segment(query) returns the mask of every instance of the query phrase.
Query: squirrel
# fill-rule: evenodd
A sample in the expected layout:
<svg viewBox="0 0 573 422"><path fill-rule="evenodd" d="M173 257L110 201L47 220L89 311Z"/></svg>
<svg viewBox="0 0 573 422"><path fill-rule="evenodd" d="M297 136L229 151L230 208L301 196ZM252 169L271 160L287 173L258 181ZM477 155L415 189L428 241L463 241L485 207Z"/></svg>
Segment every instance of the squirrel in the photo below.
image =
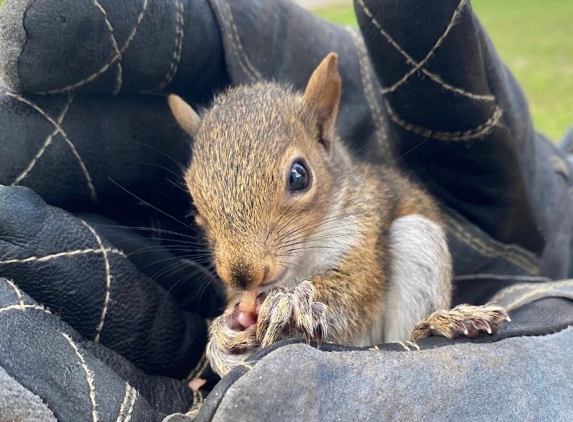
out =
<svg viewBox="0 0 573 422"><path fill-rule="evenodd" d="M277 83L263 82L232 88L217 97L201 117L181 98L173 94L167 100L178 124L193 137L191 161L184 178L196 208L195 221L205 234L217 274L229 288L229 308L210 325L207 356L214 371L223 376L257 350L284 338L305 337L307 341L316 340L318 348L323 340L360 346L403 340L415 341L431 335L476 337L480 332L495 333L502 322L511 320L503 308L491 304L480 306L460 305L450 310L452 282L452 263L439 206L422 188L390 166L367 164L356 160L338 137L335 128L341 95L342 82L337 69L338 56L332 52L315 69L303 94Z"/></svg>

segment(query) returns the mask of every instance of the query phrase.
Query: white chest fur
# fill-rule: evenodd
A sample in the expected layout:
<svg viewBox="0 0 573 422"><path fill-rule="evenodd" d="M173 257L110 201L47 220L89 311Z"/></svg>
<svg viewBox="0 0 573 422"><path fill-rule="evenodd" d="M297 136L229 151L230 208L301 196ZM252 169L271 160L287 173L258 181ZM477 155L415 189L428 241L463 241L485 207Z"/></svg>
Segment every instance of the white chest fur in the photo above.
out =
<svg viewBox="0 0 573 422"><path fill-rule="evenodd" d="M419 321L426 318L434 311L448 308L451 294L451 260L444 231L439 225L419 215L409 215L395 220L391 226L389 236L390 268L387 293L381 306L381 313L364 336L356 341L356 345L369 345L393 341L407 340L414 325Z"/></svg>

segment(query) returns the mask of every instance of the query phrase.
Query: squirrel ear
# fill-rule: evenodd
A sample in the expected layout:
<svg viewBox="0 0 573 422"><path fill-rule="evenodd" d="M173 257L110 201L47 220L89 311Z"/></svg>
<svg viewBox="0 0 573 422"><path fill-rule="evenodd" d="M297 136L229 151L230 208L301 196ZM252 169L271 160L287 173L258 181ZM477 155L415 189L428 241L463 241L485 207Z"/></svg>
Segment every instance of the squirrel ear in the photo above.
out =
<svg viewBox="0 0 573 422"><path fill-rule="evenodd" d="M200 118L190 105L180 97L174 94L168 95L168 103L175 118L179 125L189 134L193 136L197 133L200 123Z"/></svg>
<svg viewBox="0 0 573 422"><path fill-rule="evenodd" d="M304 104L303 108L305 113L311 116L311 119L315 119L319 134L319 140L328 151L334 139L335 133L335 126L341 95L341 79L337 69L338 56L334 53L330 53L320 64L313 73L309 81L304 94Z"/></svg>

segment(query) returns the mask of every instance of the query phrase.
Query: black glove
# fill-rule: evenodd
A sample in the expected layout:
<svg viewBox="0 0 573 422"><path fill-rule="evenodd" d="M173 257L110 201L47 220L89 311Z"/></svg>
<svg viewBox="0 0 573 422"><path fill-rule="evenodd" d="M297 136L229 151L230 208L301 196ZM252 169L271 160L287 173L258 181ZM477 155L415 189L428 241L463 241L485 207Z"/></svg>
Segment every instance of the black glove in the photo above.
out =
<svg viewBox="0 0 573 422"><path fill-rule="evenodd" d="M286 0L111 1L100 0L80 5L42 0L5 0L0 19L0 76L9 87L0 102L0 184L29 186L49 204L74 212L78 217L46 205L37 195L16 186L0 190L0 257L0 276L12 278L15 286L49 308L85 337L77 350L102 361L111 378L102 379L94 397L108 415L118 415L127 390L119 379L140 391L149 378L150 393L141 394L158 415L187 411L196 400L179 380L198 371L205 342L205 319L214 316L223 304L217 282L194 251L197 247L196 233L186 218L191 204L179 178L188 160L188 140L175 124L158 92L176 92L197 105L206 105L213 94L228 85L272 78L302 88L316 65L330 51L339 52L343 89L338 131L359 158L398 165L417 178L441 200L449 225L449 241L454 257L457 287L454 301L489 301L501 288L518 283L507 295L530 288L523 296L538 299L546 295L569 297L565 290L556 288L534 290L540 282L571 275L570 166L549 142L533 132L523 96L494 51L467 2L357 1L356 8L366 47L358 33L321 21ZM48 351L36 346L25 363L15 369L1 362L14 383L33 389L35 373L61 373L45 367L77 365L77 353L50 361ZM64 410L78 397L59 381L36 393L61 420L78 420ZM29 336L61 342L59 333L46 332L39 322ZM81 418L91 419L92 403L84 383ZM0 347L12 347L19 329L0 334ZM236 396L224 393L231 408L251 392L245 385ZM544 320L535 332L546 333L561 327ZM161 383L150 375L171 376L160 399ZM241 367L226 378L228 384L243 374ZM545 313L533 313L525 319L529 324ZM566 319L570 308L559 306L560 311ZM49 91L59 91L58 95L32 95ZM69 351L69 342L54 347ZM8 306L20 303L12 294ZM363 354L355 365L367 365ZM428 348L443 340L429 339ZM101 325L108 290L108 306ZM209 404L200 417L209 416ZM15 313L2 316L9 322Z"/></svg>

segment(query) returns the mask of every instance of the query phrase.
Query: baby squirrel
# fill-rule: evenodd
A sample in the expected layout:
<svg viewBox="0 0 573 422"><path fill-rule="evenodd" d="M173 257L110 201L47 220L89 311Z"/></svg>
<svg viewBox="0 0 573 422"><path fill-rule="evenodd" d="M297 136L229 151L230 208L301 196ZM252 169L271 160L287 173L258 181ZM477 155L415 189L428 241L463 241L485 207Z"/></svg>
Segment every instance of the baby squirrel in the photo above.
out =
<svg viewBox="0 0 573 422"><path fill-rule="evenodd" d="M304 335L307 341L327 339L336 343L366 345L440 335L452 338L460 334L475 338L480 331L495 332L501 322L510 318L503 309L494 305L476 306L462 305L450 310L452 263L438 206L422 189L390 167L357 162L336 135L335 126L341 94L341 80L337 68L337 54L330 53L312 74L303 95L276 83L267 82L233 88L218 97L201 118L179 97L171 95L168 101L178 123L194 138L191 163L184 178L197 210L196 221L205 233L218 275L231 288L230 307L211 324L207 355L214 370L222 376L255 351L282 338Z"/></svg>

